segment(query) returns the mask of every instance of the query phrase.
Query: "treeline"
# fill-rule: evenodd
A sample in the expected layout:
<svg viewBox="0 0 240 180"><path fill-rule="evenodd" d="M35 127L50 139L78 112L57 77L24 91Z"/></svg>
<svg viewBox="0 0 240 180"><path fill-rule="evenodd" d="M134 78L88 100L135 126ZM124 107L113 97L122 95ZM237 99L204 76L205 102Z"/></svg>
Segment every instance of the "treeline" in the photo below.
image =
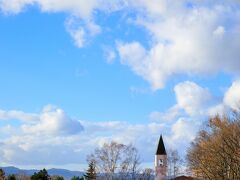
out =
<svg viewBox="0 0 240 180"><path fill-rule="evenodd" d="M36 173L36 171L32 176L28 176L21 174L17 175L13 174L6 176L5 177L5 173L2 168L1 170L0 168L0 180L63 180L65 179L61 176L53 175L55 176L50 176L47 171L46 169L40 170L40 171ZM73 180L84 180L84 177L74 176L70 179Z"/></svg>

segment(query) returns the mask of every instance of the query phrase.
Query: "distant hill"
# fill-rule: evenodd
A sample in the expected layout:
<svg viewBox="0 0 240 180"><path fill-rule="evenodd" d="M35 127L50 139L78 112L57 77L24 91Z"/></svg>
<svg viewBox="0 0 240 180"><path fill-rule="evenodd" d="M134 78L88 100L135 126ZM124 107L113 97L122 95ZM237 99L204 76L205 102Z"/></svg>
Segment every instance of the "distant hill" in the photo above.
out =
<svg viewBox="0 0 240 180"><path fill-rule="evenodd" d="M65 180L68 180L72 178L70 177L77 176L82 176L83 174L83 172L77 171L72 171L64 169L59 169L53 168L51 169L47 169L49 175L54 176L52 175L56 175L64 177ZM12 174L16 174L17 175L21 174L29 176L33 175L34 173L39 171L40 170L33 169L29 170L21 169L11 166L7 167L2 167L3 171L4 170L6 175Z"/></svg>
<svg viewBox="0 0 240 180"><path fill-rule="evenodd" d="M57 175L62 176L67 180L72 178L70 177L77 176L83 176L84 173L79 171L72 171L64 169L57 169L53 168L48 170L49 175Z"/></svg>

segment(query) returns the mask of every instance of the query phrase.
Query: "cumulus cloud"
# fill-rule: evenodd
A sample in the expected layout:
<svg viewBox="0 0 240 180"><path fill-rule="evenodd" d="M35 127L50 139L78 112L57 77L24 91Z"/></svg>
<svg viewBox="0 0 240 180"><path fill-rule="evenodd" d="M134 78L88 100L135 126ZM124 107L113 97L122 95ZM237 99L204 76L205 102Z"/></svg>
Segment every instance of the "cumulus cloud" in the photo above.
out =
<svg viewBox="0 0 240 180"><path fill-rule="evenodd" d="M22 128L24 133L30 133L30 134L35 133L44 134L42 133L62 135L71 134L75 134L81 132L83 129L82 125L78 121L71 118L65 113L62 109L51 106L46 106L43 110L39 117L39 121L36 123L32 125L23 125Z"/></svg>
<svg viewBox="0 0 240 180"><path fill-rule="evenodd" d="M181 118L179 118L173 125L171 128L172 135L169 137L169 141L171 144L171 146L177 149L180 147L184 147L186 148L189 144L195 137L196 132L199 130L199 127L201 123L197 121Z"/></svg>
<svg viewBox="0 0 240 180"><path fill-rule="evenodd" d="M233 82L232 86L226 91L224 98L224 103L228 106L235 110L239 110L240 106L240 82L239 80L234 82Z"/></svg>
<svg viewBox="0 0 240 180"><path fill-rule="evenodd" d="M22 111L14 110L7 111L5 110L0 110L0 120L13 120L15 119L28 122L31 123L29 122L36 121L38 119L38 115L33 113L29 114L31 113L26 113Z"/></svg>
<svg viewBox="0 0 240 180"><path fill-rule="evenodd" d="M91 121L78 121L71 118L61 109L50 105L44 107L42 111L37 115L38 119L32 124L25 123L25 120L20 126L14 127L10 124L1 128L11 130L11 133L6 133L5 132L0 144L1 163L6 164L13 164L19 166L42 166L51 164L56 165L81 164L85 164L86 156L90 153L97 147L103 145L103 143L108 142L113 140L122 143L127 144L132 143L137 147L141 155L143 162L152 162L154 158L154 154L159 136L160 133L165 134L165 138L169 140L166 143L167 147L173 144L175 144L174 141L178 140L180 129L182 127L186 127L184 124L180 127L177 122L175 130L171 128L171 123L150 122L145 124L138 123L134 124L122 121L105 121L101 122ZM180 136L184 139L184 134ZM187 135L188 138L191 135Z"/></svg>
<svg viewBox="0 0 240 180"><path fill-rule="evenodd" d="M8 111L1 110L0 113L0 119L2 120L6 120L10 121L13 120L17 121L21 121L20 127L22 131L23 134L36 134L43 135L41 134L52 135L58 135L75 134L80 132L84 129L83 128L80 122L70 117L61 109L51 105L48 105L43 108L42 112L38 114L36 113L27 113L22 111L18 111L14 110ZM10 124L7 128L11 128Z"/></svg>
<svg viewBox="0 0 240 180"><path fill-rule="evenodd" d="M83 126L79 121L74 119L70 117L61 109L51 105L48 105L43 108L42 112L35 114L31 113L27 113L20 111L6 111L3 117L1 114L1 119L8 119L9 123L1 128L11 132L2 131L3 138L0 145L1 147L1 158L3 162L10 164L28 165L31 164L45 164L58 163L62 164L67 162L67 158L61 158L64 154L69 153L73 153L75 148L71 148L71 146L75 140L79 140L79 135L83 130ZM17 120L22 122L17 126L11 122L12 119ZM74 156L69 158L73 161Z"/></svg>
<svg viewBox="0 0 240 180"><path fill-rule="evenodd" d="M162 112L154 111L150 114L150 118L153 120L158 121L172 121L181 118L190 119L188 118L193 119L193 118L199 120L199 118L204 118L210 115L214 115L218 113L218 112L222 112L220 106L222 107L223 105L221 101L217 98L213 96L207 88L202 87L197 84L193 82L187 81L179 83L175 85L174 90L176 98L176 103L165 112Z"/></svg>
<svg viewBox="0 0 240 180"><path fill-rule="evenodd" d="M183 109L188 115L193 116L200 116L204 114L206 114L207 113L202 111L206 110L206 107L210 106L213 100L213 98L208 90L205 88L200 87L200 86L193 82L185 81L187 82L180 83L175 86L174 90L176 95L176 99L178 108Z"/></svg>
<svg viewBox="0 0 240 180"><path fill-rule="evenodd" d="M14 128L10 124L2 128L11 130L11 133L4 133L5 135L0 144L1 163L6 164L12 164L20 166L27 165L32 167L42 165L42 166L51 164L54 165L81 164L85 164L86 156L92 152L97 147L103 145L103 143L114 140L120 143L128 144L129 143L134 143L141 153L141 155L145 162L152 161L153 156L160 131L165 128L164 124L157 123L141 124L131 124L126 122L112 121L99 122L85 121L78 121L73 119L66 115L62 109L49 105L48 104L38 115L38 120L32 124L23 123L23 124Z"/></svg>
<svg viewBox="0 0 240 180"><path fill-rule="evenodd" d="M8 13L12 13L16 14L21 12L26 5L31 5L35 2L32 0L11 0L5 1L7 0L1 0L0 3L0 7L3 12Z"/></svg>
<svg viewBox="0 0 240 180"><path fill-rule="evenodd" d="M35 165L56 164L60 165L73 164L85 164L85 159L87 155L93 151L95 147L100 146L104 143L114 140L123 144L133 143L139 150L143 162L152 162L154 157L153 155L156 147L159 134L164 134L166 146L174 148L182 148L181 153L184 153L186 146L193 138L201 122L196 116L202 115L202 112L208 112L204 108L209 107L204 104L210 104L206 101L211 101L212 97L207 89L201 87L195 83L186 81L175 86L175 90L177 103L166 112L155 112L151 115L156 118L154 122L133 124L122 121L107 121L103 122L89 121L78 121L71 118L61 109L51 105L45 106L41 112L37 115L37 119L31 124L24 123L15 129L8 125L7 129L12 129L12 134L6 134L2 141L1 145L2 162L19 165ZM189 105L194 102L192 107ZM165 117L164 121L160 120Z"/></svg>
<svg viewBox="0 0 240 180"><path fill-rule="evenodd" d="M230 100L234 94L235 90L232 91L232 87L235 87L236 82L233 82L231 87L229 87L225 94L221 97L215 97L208 89L197 84L189 81L185 81L177 84L174 88L176 99L176 103L174 105L164 112L153 111L150 115L150 119L157 121L172 121L180 118L189 119L194 119L200 121L206 119L210 116L213 116L219 114L224 113L231 108L232 108L231 103L234 101L229 100L228 104L226 103L229 95ZM240 97L235 97L236 101L240 100Z"/></svg>
<svg viewBox="0 0 240 180"><path fill-rule="evenodd" d="M0 3L1 10L6 13L11 13L16 14L22 11L27 5L31 5L36 4L40 7L42 11L51 12L69 12L73 14L75 14L82 17L83 18L87 18L87 19L91 18L91 15L93 10L98 4L96 0L89 0L88 3L84 3L86 2L82 0L64 0L60 1L56 0L1 0Z"/></svg>
<svg viewBox="0 0 240 180"><path fill-rule="evenodd" d="M13 127L9 124L1 128L11 132L1 131L2 140L1 138L0 148L1 160L3 164L28 165L43 165L50 164L54 165L81 164L85 164L86 156L90 153L97 147L103 145L103 143L108 142L113 140L123 144L133 143L138 149L144 163L153 161L153 156L157 143L160 134L164 134L165 143L167 148L171 148L180 149L181 154L186 154L186 148L193 139L201 124L211 115L216 115L216 113L223 112L229 108L236 107L236 102L240 101L239 93L240 81L234 81L231 86L226 91L223 95L222 99L216 98L208 89L190 81L186 81L176 85L174 89L176 97L176 103L165 112L161 112L155 111L149 116L155 120L147 123L137 123L133 124L122 121L101 121L103 122L80 120L76 120L70 117L61 109L51 105L45 106L41 112L37 114L31 113L25 113L27 120L29 115L34 114L35 118L30 125L21 115L19 119L23 123L19 126ZM5 119L11 120L13 116L4 116ZM18 119L15 115L14 119Z"/></svg>
<svg viewBox="0 0 240 180"><path fill-rule="evenodd" d="M166 122L170 121L170 122L174 120L181 114L183 113L180 110L178 105L177 104L173 106L166 111L168 112L164 112L154 111L150 113L149 118L154 121L166 121Z"/></svg>
<svg viewBox="0 0 240 180"><path fill-rule="evenodd" d="M153 90L163 88L167 80L173 76L179 74L200 76L198 75L215 74L221 71L232 74L236 73L239 74L239 62L240 34L239 27L240 21L239 14L239 9L235 7L240 5L232 2L216 1L209 3L206 1L191 1L187 3L186 1L162 1L158 1L159 5L162 3L163 8L159 8L159 10L155 10L145 2L146 10L152 13L145 13L143 16L139 15L136 20L135 23L147 29L152 38L152 45L148 48L138 42L126 42L117 47L122 63L128 66L137 74L149 82ZM141 55L134 55L138 53Z"/></svg>
<svg viewBox="0 0 240 180"><path fill-rule="evenodd" d="M203 121L207 119L210 114L209 111L218 113L217 110L221 110L216 108L219 102L216 99L209 91L207 88L202 87L195 83L190 81L186 81L175 85L174 90L176 98L176 103L174 105L164 112L160 112L156 111L150 113L150 118L156 122L164 123L168 128L166 140L171 148L182 149L181 153L185 153L186 148L189 144L194 138L197 132Z"/></svg>
<svg viewBox="0 0 240 180"><path fill-rule="evenodd" d="M170 146L176 148L183 147L184 150L191 141L192 141L203 122L207 120L210 116L214 116L218 114L222 114L228 112L229 109L239 110L240 94L240 84L239 80L235 80L232 84L220 98L213 95L211 93L207 88L202 87L197 84L193 82L187 81L177 84L174 88L176 99L176 103L174 105L164 112L153 111L150 115L150 118L156 122L164 123L170 129L168 129L171 133L168 132L167 140Z"/></svg>

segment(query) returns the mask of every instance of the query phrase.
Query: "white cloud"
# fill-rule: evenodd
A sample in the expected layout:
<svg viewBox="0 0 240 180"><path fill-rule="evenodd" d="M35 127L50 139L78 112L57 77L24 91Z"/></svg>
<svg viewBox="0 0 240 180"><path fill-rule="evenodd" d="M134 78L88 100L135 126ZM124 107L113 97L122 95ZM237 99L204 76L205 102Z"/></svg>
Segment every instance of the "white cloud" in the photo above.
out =
<svg viewBox="0 0 240 180"><path fill-rule="evenodd" d="M15 119L28 122L31 123L32 121L36 121L38 118L37 114L32 113L30 114L31 113L26 113L22 111L14 110L7 111L3 110L0 110L0 120L13 120Z"/></svg>
<svg viewBox="0 0 240 180"><path fill-rule="evenodd" d="M161 53L161 49L157 49L159 50L157 52L156 49L152 49L149 55L148 55L146 50L145 49L141 44L137 42L133 42L133 43L126 44L118 43L117 47L121 61L122 64L129 66L132 70L132 71L138 75L143 77L147 81L152 83L152 88L154 89L158 89L159 87L163 87L165 81L166 80L162 79L162 75L163 71L161 71L161 67L157 65L155 59L151 57L157 56L157 54Z"/></svg>
<svg viewBox="0 0 240 180"><path fill-rule="evenodd" d="M195 137L195 133L197 132L198 128L197 122L195 121L191 121L179 118L175 123L174 123L172 127L172 134L173 132L172 140L173 138L174 142L187 141L188 143L194 139Z"/></svg>
<svg viewBox="0 0 240 180"><path fill-rule="evenodd" d="M16 14L21 12L26 5L32 5L34 2L34 0L6 0L8 1L4 0L0 0L0 7L3 12L8 13L12 13Z"/></svg>
<svg viewBox="0 0 240 180"><path fill-rule="evenodd" d="M68 12L72 14L74 14L83 18L90 19L92 14L92 12L94 9L98 4L99 3L95 0L89 0L87 4L84 0L60 0L62 1L56 0L1 0L0 3L1 10L7 13L11 13L16 14L22 11L25 6L29 5L36 4L40 7L42 11L51 12Z"/></svg>
<svg viewBox="0 0 240 180"><path fill-rule="evenodd" d="M9 129L13 129L11 134L5 133L2 141L0 150L2 155L2 163L9 164L35 166L50 164L66 165L69 164L85 164L85 159L87 155L93 151L95 147L100 146L105 142L113 140L126 144L133 143L138 149L141 155L143 162L151 162L153 161L158 139L160 134L164 134L165 143L167 148L172 147L177 148L181 147L183 152L186 146L192 139L200 123L197 118L189 118L196 110L187 111L189 103L183 103L181 106L176 104L166 112L161 114L165 117L165 121L157 121L144 124L139 123L135 124L131 124L127 122L115 121L96 122L88 121L78 121L71 118L61 109L50 105L44 107L42 111L37 115L38 119L31 124L24 123L15 129L5 126ZM176 86L176 94L185 96L187 93L179 93L178 90L186 91L194 97L199 95L204 96L209 93L207 90L191 82L185 82ZM196 108L201 108L202 103L197 103ZM184 108L190 115L183 114ZM156 112L157 118L161 118L161 115ZM176 102L181 104L181 98ZM192 102L191 97L189 101Z"/></svg>
<svg viewBox="0 0 240 180"><path fill-rule="evenodd" d="M236 73L240 73L238 68L240 64L239 63L240 34L239 27L240 24L239 11L231 2L216 1L209 3L205 1L199 2L190 1L193 5L190 7L186 6L186 1L180 1L176 3L176 1L158 1L165 7L156 12L152 9L148 7L146 11L151 11L151 13L139 14L135 22L147 29L152 38L152 44L150 48L146 48L137 41L122 43L121 46L117 45L120 57L123 64L128 66L137 74L149 82L154 90L159 89L164 87L166 81L173 76L180 74L196 76L210 74L215 74L219 72L223 72L232 74ZM141 57L133 53L138 53L141 49Z"/></svg>
<svg viewBox="0 0 240 180"><path fill-rule="evenodd" d="M201 121L206 119L210 116L213 116L217 114L221 114L226 112L232 106L226 105L224 98L225 99L224 97L220 98L216 97L212 94L210 92L207 88L202 87L197 84L193 82L187 81L175 85L174 90L176 98L176 103L165 112L163 112L153 111L150 115L150 119L160 122L168 121L171 122L176 121L176 119L182 119L180 118L189 119L194 119L197 121ZM228 91L232 88L231 86ZM235 84L235 82L232 83Z"/></svg>
<svg viewBox="0 0 240 180"><path fill-rule="evenodd" d="M100 33L101 29L98 25L95 24L91 21L85 20L87 21L83 24L78 22L82 22L80 21L82 20L76 17L71 17L67 19L65 23L65 26L70 35L74 41L75 45L79 48L81 48L85 46L88 38L92 37L99 33Z"/></svg>
<svg viewBox="0 0 240 180"><path fill-rule="evenodd" d="M194 138L202 122L207 119L211 111L211 115L215 115L214 112L219 112L223 109L217 108L219 103L214 96L210 93L208 89L204 88L193 82L187 81L175 85L174 89L176 99L176 103L165 112L154 111L150 114L150 118L156 122L163 123L168 127L166 140L171 148L181 149L180 153L186 154L186 148L189 144Z"/></svg>
<svg viewBox="0 0 240 180"><path fill-rule="evenodd" d="M219 72L223 72L231 74L239 74L239 68L240 64L239 60L240 36L240 16L239 3L233 0L229 1L219 0L220 1L205 0L201 1L185 0L180 1L172 0L118 0L110 2L106 0L90 0L87 2L82 0L0 0L0 7L3 12L10 13L19 13L28 5L36 5L44 12L66 12L69 14L71 23L66 23L66 27L77 47L82 47L87 44L89 38L91 38L102 31L102 28L94 21L99 12L104 12L107 17L110 13L122 10L127 13L132 12L136 14L133 16L124 16L133 19L134 25L144 27L147 31L149 35L149 49L136 40L133 42L125 42L117 45L117 49L121 59L121 63L130 67L134 73L146 80L151 84L152 89L156 90L164 87L167 80L173 76L180 74L196 76L210 74L215 74ZM110 61L116 56L112 51L107 54Z"/></svg>
<svg viewBox="0 0 240 180"><path fill-rule="evenodd" d="M176 85L174 89L175 91L177 103L177 105L179 108L184 110L188 115L193 116L200 116L206 114L206 112L204 112L206 109L210 104L208 103L213 103L210 101L213 101L213 98L207 89L201 87L195 83L187 81L186 82L180 83Z"/></svg>
<svg viewBox="0 0 240 180"><path fill-rule="evenodd" d="M225 28L222 26L218 26L217 28L213 33L215 36L220 37L218 36L222 37L223 36L225 32Z"/></svg>
<svg viewBox="0 0 240 180"><path fill-rule="evenodd" d="M194 119L198 121L203 119L209 116L210 115L214 115L224 109L221 101L217 98L212 95L207 88L204 88L193 82L187 81L175 85L174 90L176 98L176 103L165 112L163 112L153 111L150 115L150 119L157 121L164 122L172 122L179 118L190 119Z"/></svg>
<svg viewBox="0 0 240 180"><path fill-rule="evenodd" d="M76 29L70 29L68 30L71 36L74 40L75 41L75 45L80 48L84 46L85 40L85 32L83 28L79 27L79 28L75 30Z"/></svg>
<svg viewBox="0 0 240 180"><path fill-rule="evenodd" d="M82 132L83 128L80 122L76 120L71 118L61 109L51 105L48 105L43 108L42 112L38 114L34 113L26 113L22 111L18 111L14 110L8 111L1 110L0 113L0 119L3 120L8 120L8 125L3 128L12 129L11 131L15 130L20 127L21 131L19 131L25 135L31 134L42 135L58 135L76 134L80 132ZM21 123L16 127L11 126L11 120L20 121Z"/></svg>
<svg viewBox="0 0 240 180"><path fill-rule="evenodd" d="M239 110L240 100L240 81L238 80L233 82L231 86L227 89L224 95L220 98L214 97L207 88L202 87L195 83L187 81L177 84L174 89L176 97L176 103L165 112L154 111L150 114L150 118L156 122L164 123L165 125L171 133L167 132L167 140L170 146L176 148L182 148L184 152L189 144L194 138L196 133L199 129L204 121L206 121L210 116L214 116L218 114L222 114L227 113L229 109Z"/></svg>
<svg viewBox="0 0 240 180"><path fill-rule="evenodd" d="M42 122L39 122L40 126L34 127L29 126L25 129L17 128L18 131L1 140L0 148L1 156L1 163L6 164L11 164L19 166L31 166L33 167L42 165L42 166L51 164L54 165L63 166L69 164L85 164L86 156L93 152L96 147L101 145L105 142L113 140L126 144L129 143L133 143L138 148L142 158L145 162L152 161L158 138L160 132L164 127L163 125L156 123L152 123L147 125L139 124L131 124L124 122L117 122L113 121L107 122L82 122L84 129L80 134L65 133L63 136L59 130L56 133L56 129L52 129L52 122L58 112L54 111L54 115L50 115L50 117L45 117L51 122L46 122L46 126L42 126Z"/></svg>
<svg viewBox="0 0 240 180"><path fill-rule="evenodd" d="M22 129L25 134L30 134L34 133L39 134L49 134L58 135L75 134L80 132L84 129L83 128L79 121L74 120L67 116L67 114L61 109L51 106L47 106L43 108L43 112L39 115L39 120L37 123L30 125L24 125L23 124Z"/></svg>
<svg viewBox="0 0 240 180"><path fill-rule="evenodd" d="M83 133L83 128L82 124L78 121L70 117L61 109L51 105L46 105L43 109L39 114L35 114L22 112L13 114L8 112L19 112L17 111L7 111L2 118L8 119L8 124L3 126L1 129L6 130L1 132L2 139L0 144L1 148L1 161L6 164L25 165L33 165L56 164L60 163L61 164L68 163L68 158L70 159L69 162L77 162L74 160L76 153L74 153L75 149L79 147L82 142L79 134ZM13 122L11 122L12 119L16 120L21 121L21 124L17 125ZM73 155L67 158L61 158L67 154L73 154Z"/></svg>
<svg viewBox="0 0 240 180"><path fill-rule="evenodd" d="M237 81L233 82L232 86L227 90L224 97L224 101L225 105L229 106L229 107L234 109L235 110L239 110L240 106L240 81Z"/></svg>
<svg viewBox="0 0 240 180"><path fill-rule="evenodd" d="M1 163L6 164L36 166L49 164L66 166L68 164L80 165L85 164L86 156L92 152L96 147L100 146L105 142L114 140L124 144L133 143L138 149L144 163L153 161L159 135L163 134L167 149L170 148L180 149L180 154L185 154L186 148L193 139L202 122L207 119L209 115L215 115L216 113L225 111L229 107L235 107L235 100L240 99L238 91L240 87L239 81L233 82L232 86L228 88L222 100L216 99L207 88L202 87L193 82L186 81L176 85L174 89L176 96L176 103L165 112L154 112L150 115L155 121L153 122L132 124L124 121L105 121L101 122L93 121L78 121L71 118L61 109L51 105L45 106L41 112L33 115L35 118L30 125L27 120L32 113L23 113L27 116L19 116L19 119L23 124L14 128L9 124L1 128L6 129L11 131L11 133L1 132L2 139L0 145ZM13 116L1 116L11 120ZM18 119L15 115L13 119Z"/></svg>
<svg viewBox="0 0 240 180"><path fill-rule="evenodd" d="M159 136L160 132L167 135L170 137L171 126L163 123L153 122L145 124L131 124L126 122L114 121L97 122L85 121L78 121L73 119L66 115L63 110L53 106L49 105L44 107L42 111L38 115L38 120L31 124L26 123L23 120L23 124L14 128L8 125L1 128L11 130L11 133L6 133L5 132L0 144L1 164L11 164L19 166L28 166L37 167L52 164L52 165L65 166L69 164L81 165L86 163L86 156L92 152L97 146L101 146L105 142L114 140L124 144L133 143L139 150L141 157L144 162L153 162L154 154ZM170 142L166 142L166 144L170 144Z"/></svg>
<svg viewBox="0 0 240 180"><path fill-rule="evenodd" d="M166 111L168 112L163 113L158 111L154 111L150 113L149 118L154 121L166 121L166 122L170 121L170 122L174 120L182 114L182 112L181 112L179 107L177 104L173 106Z"/></svg>
<svg viewBox="0 0 240 180"><path fill-rule="evenodd" d="M208 116L212 117L213 116L220 115L226 112L229 108L230 107L225 106L222 102L220 103L208 108L207 111Z"/></svg>

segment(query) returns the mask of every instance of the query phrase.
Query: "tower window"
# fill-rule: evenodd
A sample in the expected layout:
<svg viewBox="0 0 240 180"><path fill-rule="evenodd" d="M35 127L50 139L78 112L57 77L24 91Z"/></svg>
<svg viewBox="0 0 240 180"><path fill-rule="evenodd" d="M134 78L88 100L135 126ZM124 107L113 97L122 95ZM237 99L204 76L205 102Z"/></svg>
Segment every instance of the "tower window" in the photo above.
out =
<svg viewBox="0 0 240 180"><path fill-rule="evenodd" d="M159 161L159 165L162 166L164 165L163 159L160 159Z"/></svg>

